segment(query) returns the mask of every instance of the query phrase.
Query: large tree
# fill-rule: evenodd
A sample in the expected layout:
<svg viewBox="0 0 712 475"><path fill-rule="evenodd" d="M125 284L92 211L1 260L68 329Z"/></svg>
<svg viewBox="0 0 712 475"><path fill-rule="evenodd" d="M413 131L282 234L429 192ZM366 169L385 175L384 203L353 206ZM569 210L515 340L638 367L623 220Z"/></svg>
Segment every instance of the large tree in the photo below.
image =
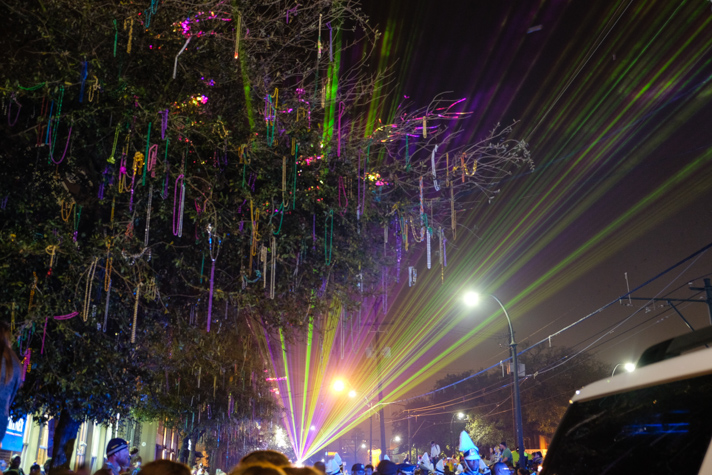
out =
<svg viewBox="0 0 712 475"><path fill-rule="evenodd" d="M387 125L365 114L368 103L384 92L384 78L363 68L377 37L354 2L318 0L296 5L271 0L186 2L177 0L147 0L145 4L64 0L5 0L1 46L6 53L0 80L8 120L0 128L0 193L2 197L0 300L21 334L18 349L31 367L14 407L15 414L33 413L58 418L53 464L66 465L78 424L86 418L106 423L134 409L139 416L166 418L189 437L209 433L235 440L246 422L273 414L275 400L266 385L268 338L294 339L334 308L356 309L365 295L379 295L393 282L386 268L400 264L401 245L408 251L408 226L416 243L436 239L454 226L458 197L469 200L474 190L493 196L493 184L517 165L531 165L526 144L508 137L510 128L496 128L480 142L456 147L447 125L461 116L453 104L439 98L424 108L411 107ZM398 252L380 252L389 233ZM436 145L452 155L434 157Z"/></svg>

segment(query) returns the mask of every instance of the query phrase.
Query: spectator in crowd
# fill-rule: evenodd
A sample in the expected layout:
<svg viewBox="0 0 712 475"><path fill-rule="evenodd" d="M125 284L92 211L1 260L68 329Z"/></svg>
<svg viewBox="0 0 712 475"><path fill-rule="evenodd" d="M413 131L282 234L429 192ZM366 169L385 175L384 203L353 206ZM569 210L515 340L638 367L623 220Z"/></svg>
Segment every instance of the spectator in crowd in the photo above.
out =
<svg viewBox="0 0 712 475"><path fill-rule="evenodd" d="M244 463L238 464L228 475L286 475L286 472L280 467L265 461L260 462L254 461L256 462Z"/></svg>
<svg viewBox="0 0 712 475"><path fill-rule="evenodd" d="M365 465L365 475L373 475L374 469L373 465L369 464L366 464L368 465Z"/></svg>
<svg viewBox="0 0 712 475"><path fill-rule="evenodd" d="M376 472L380 475L396 475L398 470L397 465L393 462L389 460L384 460L380 462L376 468Z"/></svg>
<svg viewBox="0 0 712 475"><path fill-rule="evenodd" d="M0 366L0 441L3 439L7 429L9 417L9 409L21 384L21 363L11 347L12 336L10 328L8 324L4 322L0 322L0 352L2 352Z"/></svg>
<svg viewBox="0 0 712 475"><path fill-rule="evenodd" d="M302 467L287 466L285 467L281 467L287 475L321 475L321 472L318 472L315 468L306 466Z"/></svg>
<svg viewBox="0 0 712 475"><path fill-rule="evenodd" d="M360 463L357 463L352 465L351 470L351 475L365 475L365 468L364 464Z"/></svg>
<svg viewBox="0 0 712 475"><path fill-rule="evenodd" d="M94 475L121 475L122 469L130 467L130 457L128 443L124 439L118 438L114 438L109 441L106 450L106 457L107 461L101 469L97 471Z"/></svg>
<svg viewBox="0 0 712 475"><path fill-rule="evenodd" d="M21 459L20 455L14 455L11 459L10 467L3 473L10 475L25 475L24 472L20 466L21 464Z"/></svg>
<svg viewBox="0 0 712 475"><path fill-rule="evenodd" d="M41 475L41 469L40 465L35 462L31 467L30 470L30 475Z"/></svg>
<svg viewBox="0 0 712 475"><path fill-rule="evenodd" d="M491 473L491 475L511 475L511 472L509 468L505 463L501 462L497 462L490 467Z"/></svg>
<svg viewBox="0 0 712 475"><path fill-rule="evenodd" d="M508 466L513 466L513 459L511 450L507 447L506 441L502 441L499 446L501 451L501 462L507 465Z"/></svg>
<svg viewBox="0 0 712 475"><path fill-rule="evenodd" d="M141 470L142 475L190 475L190 470L188 466L171 460L158 460L147 463Z"/></svg>
<svg viewBox="0 0 712 475"><path fill-rule="evenodd" d="M289 459L282 453L272 450L256 450L244 456L237 465L250 465L256 463L260 463L264 462L277 467L286 466L290 465Z"/></svg>
<svg viewBox="0 0 712 475"><path fill-rule="evenodd" d="M321 473L321 474L325 474L326 472L325 463L321 461L316 461L318 462L314 463L314 469Z"/></svg>
<svg viewBox="0 0 712 475"><path fill-rule="evenodd" d="M441 451L440 447L433 439L431 442L430 454L430 458L433 463L437 463L437 459L439 458Z"/></svg>

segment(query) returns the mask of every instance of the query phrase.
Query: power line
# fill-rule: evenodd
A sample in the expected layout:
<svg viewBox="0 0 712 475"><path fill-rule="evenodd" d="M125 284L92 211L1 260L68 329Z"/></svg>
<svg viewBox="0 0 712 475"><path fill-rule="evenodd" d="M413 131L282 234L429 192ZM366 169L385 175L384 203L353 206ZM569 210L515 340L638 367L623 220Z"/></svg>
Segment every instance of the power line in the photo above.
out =
<svg viewBox="0 0 712 475"><path fill-rule="evenodd" d="M523 354L540 345L551 340L551 338L557 336L596 315L600 314L606 309L653 282L685 263L701 255L712 247L712 242L703 247L649 279L626 293L609 302L592 312L543 339L531 345L517 354ZM438 392L454 386L484 373L498 366L501 362L490 366L460 380L437 389L415 396L394 401L391 403L400 403L424 397ZM511 356L501 361L509 361ZM632 317L626 317L626 320Z"/></svg>

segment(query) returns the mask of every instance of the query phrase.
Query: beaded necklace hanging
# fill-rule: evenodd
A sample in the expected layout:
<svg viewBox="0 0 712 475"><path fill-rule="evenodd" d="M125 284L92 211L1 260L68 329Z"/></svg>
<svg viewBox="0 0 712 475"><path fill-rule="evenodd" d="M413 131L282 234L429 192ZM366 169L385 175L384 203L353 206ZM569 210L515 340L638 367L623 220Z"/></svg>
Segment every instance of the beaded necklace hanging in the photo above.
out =
<svg viewBox="0 0 712 475"><path fill-rule="evenodd" d="M45 252L50 255L50 259L49 268L47 275L49 276L52 274L52 270L55 260L55 254L58 247L57 245L50 245L46 247Z"/></svg>
<svg viewBox="0 0 712 475"><path fill-rule="evenodd" d="M61 217L64 222L68 222L69 217L70 217L75 204L74 200L69 204L67 204L65 200L62 200L61 207Z"/></svg>
<svg viewBox="0 0 712 475"><path fill-rule="evenodd" d="M145 230L144 245L144 249L148 249L148 255L147 260L150 261L151 257L151 250L148 245L149 241L150 224L152 207L153 185L151 184L149 189L149 193L147 206L147 210Z"/></svg>
<svg viewBox="0 0 712 475"><path fill-rule="evenodd" d="M82 206L78 206L78 210L77 212L77 207L74 208L74 225L73 240L76 244L78 236L78 231L79 223L81 218Z"/></svg>
<svg viewBox="0 0 712 475"><path fill-rule="evenodd" d="M215 264L220 251L221 240L217 238L217 248L214 254L213 249L213 229L210 223L207 228L209 239L209 248L210 256L212 263L211 267L210 286L208 306L207 327L207 332L210 332L211 322L212 309L214 286Z"/></svg>
<svg viewBox="0 0 712 475"><path fill-rule="evenodd" d="M182 174L177 177L175 184L174 193L173 218L173 235L175 236L182 237L183 219L185 196L185 190L184 175ZM180 181L180 196L178 199L178 185ZM177 216L176 213L176 203L178 205Z"/></svg>
<svg viewBox="0 0 712 475"><path fill-rule="evenodd" d="M272 250L271 257L272 257L271 264L271 269L270 294L269 298L274 300L275 291L276 271L277 248L276 239L273 235L271 238L271 252Z"/></svg>
<svg viewBox="0 0 712 475"><path fill-rule="evenodd" d="M136 296L134 308L133 317L131 337L131 344L135 343L136 333L137 317L139 301L141 285L143 285L140 281L136 288Z"/></svg>
<svg viewBox="0 0 712 475"><path fill-rule="evenodd" d="M94 276L96 269L97 263L99 258L95 257L89 267L87 274L87 281L85 287L85 293L83 309L82 314L82 319L86 322L88 318L89 313L89 309L91 298L91 294L93 283Z"/></svg>

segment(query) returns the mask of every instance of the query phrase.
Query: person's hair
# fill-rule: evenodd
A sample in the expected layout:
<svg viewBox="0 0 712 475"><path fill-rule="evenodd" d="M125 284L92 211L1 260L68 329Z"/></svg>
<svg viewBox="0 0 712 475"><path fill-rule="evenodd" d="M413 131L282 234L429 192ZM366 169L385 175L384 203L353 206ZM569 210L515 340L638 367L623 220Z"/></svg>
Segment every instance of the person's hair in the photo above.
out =
<svg viewBox="0 0 712 475"><path fill-rule="evenodd" d="M274 450L256 450L244 456L238 464L238 466L256 463L260 463L264 462L278 467L290 465L289 459L283 454Z"/></svg>
<svg viewBox="0 0 712 475"><path fill-rule="evenodd" d="M40 465L35 462L35 464L34 462L30 468L30 471L35 470L41 470L41 469Z"/></svg>
<svg viewBox="0 0 712 475"><path fill-rule="evenodd" d="M507 446L506 441L503 441L499 444L504 446L506 447Z"/></svg>
<svg viewBox="0 0 712 475"><path fill-rule="evenodd" d="M230 471L229 475L286 475L286 472L282 468L268 462L261 461L263 462L245 463L240 463Z"/></svg>
<svg viewBox="0 0 712 475"><path fill-rule="evenodd" d="M325 467L325 463L321 461L316 461L313 466L315 469L323 474L324 474L326 469Z"/></svg>
<svg viewBox="0 0 712 475"><path fill-rule="evenodd" d="M141 475L191 475L190 469L187 465L169 460L163 459L147 463L141 470Z"/></svg>
<svg viewBox="0 0 712 475"><path fill-rule="evenodd" d="M501 462L497 462L490 467L491 473L491 475L508 475L511 473L510 472L506 464Z"/></svg>
<svg viewBox="0 0 712 475"><path fill-rule="evenodd" d="M0 321L0 346L2 353L2 358L5 364L5 384L8 384L12 379L14 372L14 361L17 361L19 366L19 360L11 347L12 336L10 327L5 321Z"/></svg>
<svg viewBox="0 0 712 475"><path fill-rule="evenodd" d="M365 469L371 468L369 469L373 470L374 468L375 467L371 464L367 464L366 466L365 464Z"/></svg>
<svg viewBox="0 0 712 475"><path fill-rule="evenodd" d="M302 467L286 466L281 469L288 475L321 475L321 472L312 467L306 466Z"/></svg>

